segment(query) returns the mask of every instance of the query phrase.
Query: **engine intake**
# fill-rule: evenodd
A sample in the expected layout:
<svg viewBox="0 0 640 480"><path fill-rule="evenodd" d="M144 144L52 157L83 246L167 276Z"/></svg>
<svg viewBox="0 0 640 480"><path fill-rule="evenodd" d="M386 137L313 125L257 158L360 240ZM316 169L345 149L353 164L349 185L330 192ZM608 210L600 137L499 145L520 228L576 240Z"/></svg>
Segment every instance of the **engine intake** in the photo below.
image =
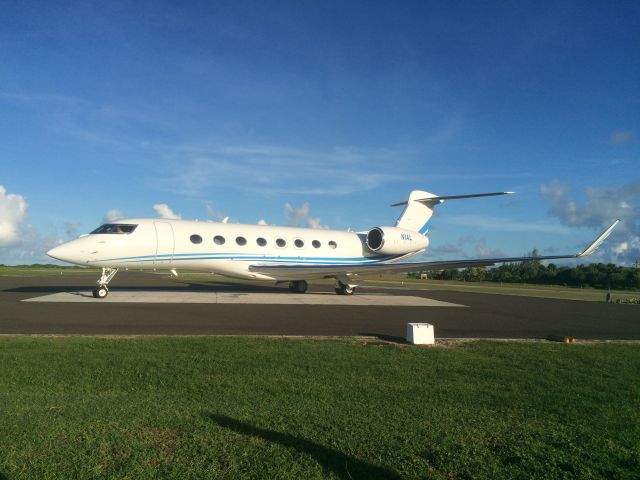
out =
<svg viewBox="0 0 640 480"><path fill-rule="evenodd" d="M415 231L394 227L375 227L368 232L366 238L366 244L369 250L378 253L392 255L413 253L427 248L429 242L427 238Z"/></svg>

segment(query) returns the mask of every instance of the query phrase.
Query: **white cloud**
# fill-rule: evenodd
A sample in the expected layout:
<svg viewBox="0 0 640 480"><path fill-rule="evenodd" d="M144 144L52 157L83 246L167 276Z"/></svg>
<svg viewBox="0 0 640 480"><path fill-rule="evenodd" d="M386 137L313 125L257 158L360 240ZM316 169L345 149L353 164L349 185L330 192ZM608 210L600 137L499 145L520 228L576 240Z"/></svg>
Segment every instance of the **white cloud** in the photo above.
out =
<svg viewBox="0 0 640 480"><path fill-rule="evenodd" d="M20 228L26 217L28 206L24 197L18 194L8 194L4 186L0 185L0 247L7 247L17 244L20 240L19 232Z"/></svg>
<svg viewBox="0 0 640 480"><path fill-rule="evenodd" d="M325 229L330 227L323 225L321 225L319 217L310 217L310 208L307 202L303 203L300 207L295 208L288 201L284 206L284 213L290 224L298 226L306 224L309 227L315 229Z"/></svg>
<svg viewBox="0 0 640 480"><path fill-rule="evenodd" d="M302 206L296 208L287 202L284 206L284 214L291 224L298 225L309 217L309 204L304 202Z"/></svg>
<svg viewBox="0 0 640 480"><path fill-rule="evenodd" d="M178 220L181 219L181 216L173 212L169 206L165 203L160 203L162 204L157 204L153 205L153 208L160 217L164 219Z"/></svg>
<svg viewBox="0 0 640 480"><path fill-rule="evenodd" d="M25 223L27 215L28 205L24 197L20 194L8 193L4 186L0 185L0 263L12 265L17 264L28 264L36 262L46 262L50 260L46 255L46 251L60 243L60 239L56 235L52 234L42 237L36 228L31 225ZM73 225L65 223L65 230L70 234L73 230Z"/></svg>
<svg viewBox="0 0 640 480"><path fill-rule="evenodd" d="M485 239L481 238L475 246L476 251L480 258L498 258L502 257L503 258L507 256L502 250L498 249L491 249L488 245Z"/></svg>
<svg viewBox="0 0 640 480"><path fill-rule="evenodd" d="M79 236L79 232L78 227L81 226L77 223L71 222L65 222L64 224L64 228L66 236L66 238L70 240L73 239L77 238Z"/></svg>
<svg viewBox="0 0 640 480"><path fill-rule="evenodd" d="M104 214L103 218L102 223L111 223L115 221L119 220L125 217L124 213L121 211L117 209L110 209Z"/></svg>
<svg viewBox="0 0 640 480"><path fill-rule="evenodd" d="M613 145L622 145L630 143L634 141L634 136L632 132L628 131L616 131L612 132L609 138L609 143Z"/></svg>
<svg viewBox="0 0 640 480"><path fill-rule="evenodd" d="M268 225L266 221L267 220L261 219L256 223L259 225L265 226Z"/></svg>
<svg viewBox="0 0 640 480"><path fill-rule="evenodd" d="M629 183L617 188L609 187L588 187L585 192L587 197L582 206L569 196L569 188L555 180L547 185L541 185L540 192L543 199L547 201L550 213L559 219L566 225L580 227L600 227L610 224L612 220L618 218L632 223L640 219L640 212L637 205L640 201L640 181Z"/></svg>
<svg viewBox="0 0 640 480"><path fill-rule="evenodd" d="M320 218L318 217L308 217L307 222L308 226L313 229L328 229L329 227L320 223Z"/></svg>
<svg viewBox="0 0 640 480"><path fill-rule="evenodd" d="M224 219L228 217L224 214L216 210L212 204L207 204L206 207L207 215L208 219L216 222L220 222L224 220Z"/></svg>
<svg viewBox="0 0 640 480"><path fill-rule="evenodd" d="M618 187L588 187L585 191L585 200L580 204L570 196L568 187L555 180L549 184L540 186L540 193L542 197L549 204L549 212L564 224L573 227L583 227L597 229L607 226L615 219L623 220L613 232L610 239L605 242L601 248L592 258L598 261L609 261L617 263L632 264L640 258L640 181L631 182Z"/></svg>

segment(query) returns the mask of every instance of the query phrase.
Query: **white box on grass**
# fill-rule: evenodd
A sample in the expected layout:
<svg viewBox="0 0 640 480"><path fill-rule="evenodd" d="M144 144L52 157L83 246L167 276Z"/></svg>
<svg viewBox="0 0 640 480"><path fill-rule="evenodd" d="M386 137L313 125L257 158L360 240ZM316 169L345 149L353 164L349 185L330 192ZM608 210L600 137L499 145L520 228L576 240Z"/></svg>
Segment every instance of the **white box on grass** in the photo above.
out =
<svg viewBox="0 0 640 480"><path fill-rule="evenodd" d="M434 329L433 325L426 323L408 323L407 326L406 342L413 344L431 344L431 345L435 343L434 333Z"/></svg>

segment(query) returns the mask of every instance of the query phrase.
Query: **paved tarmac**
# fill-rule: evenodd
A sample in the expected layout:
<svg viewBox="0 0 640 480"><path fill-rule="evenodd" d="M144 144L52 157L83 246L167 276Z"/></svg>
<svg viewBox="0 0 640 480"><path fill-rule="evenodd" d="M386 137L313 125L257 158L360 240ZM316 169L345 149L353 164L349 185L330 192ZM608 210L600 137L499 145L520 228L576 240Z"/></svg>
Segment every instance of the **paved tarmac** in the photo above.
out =
<svg viewBox="0 0 640 480"><path fill-rule="evenodd" d="M54 293L22 300L24 302L85 303L184 303L279 305L310 305L355 306L416 306L463 307L461 305L435 300L423 297L382 293L351 295L337 295L333 292L320 292L310 291L305 294L299 294L282 291L265 293L260 292L196 291L187 291L183 288L170 291L154 291L118 289L112 290L106 298L99 299L94 297L90 290Z"/></svg>
<svg viewBox="0 0 640 480"><path fill-rule="evenodd" d="M342 303L340 297L323 294L332 291L331 286L311 286L308 294L324 297L321 304L268 303L193 303L93 301L79 302L22 301L51 295L68 296L76 292L88 292L95 282L93 275L76 275L29 277L0 277L0 334L163 335L167 334L194 335L204 334L349 336L370 335L385 338L404 338L407 322L427 322L433 324L437 338L545 338L550 335L570 335L580 339L640 339L640 306L460 292L389 289L373 286L360 289L356 295L397 297L392 300L393 305L358 305ZM110 299L127 293L144 297L172 296L183 297L209 295L213 298L246 296L256 298L291 295L285 286L251 286L222 282L173 280L157 275L123 272L111 284ZM469 308L452 308L439 302L465 306ZM422 298L425 302L415 306L415 298Z"/></svg>

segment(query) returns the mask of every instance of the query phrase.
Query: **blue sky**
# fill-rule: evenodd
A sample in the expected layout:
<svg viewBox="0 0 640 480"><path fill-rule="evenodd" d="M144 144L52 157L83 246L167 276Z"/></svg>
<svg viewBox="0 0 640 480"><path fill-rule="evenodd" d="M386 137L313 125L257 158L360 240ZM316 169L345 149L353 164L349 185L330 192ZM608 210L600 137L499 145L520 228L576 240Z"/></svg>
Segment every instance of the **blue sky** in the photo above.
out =
<svg viewBox="0 0 640 480"><path fill-rule="evenodd" d="M186 219L222 219L246 223L296 224L360 230L392 223L400 212L387 206L406 197L412 188L444 195L515 189L517 196L450 202L439 208L432 232L430 257L449 258L523 254L535 247L544 252L573 251L583 246L610 218L621 217L626 221L596 259L629 263L640 258L640 8L637 2L299 2L112 2L10 2L3 5L0 25L0 264L41 261L48 246L95 228L110 212L133 216L179 215Z"/></svg>

